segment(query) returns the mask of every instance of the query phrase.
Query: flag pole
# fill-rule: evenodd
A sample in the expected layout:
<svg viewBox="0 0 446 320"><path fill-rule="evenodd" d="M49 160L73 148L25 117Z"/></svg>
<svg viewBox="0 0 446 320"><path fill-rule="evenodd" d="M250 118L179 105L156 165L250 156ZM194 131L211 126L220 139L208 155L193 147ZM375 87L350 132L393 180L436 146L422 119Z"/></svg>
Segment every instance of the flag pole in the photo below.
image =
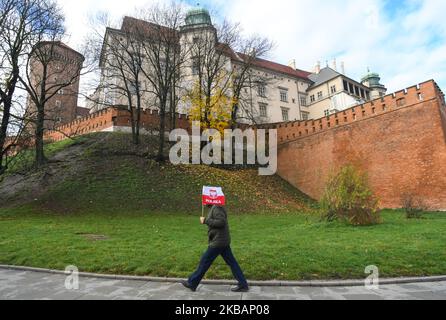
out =
<svg viewBox="0 0 446 320"><path fill-rule="evenodd" d="M202 203L202 217L204 217L204 206Z"/></svg>

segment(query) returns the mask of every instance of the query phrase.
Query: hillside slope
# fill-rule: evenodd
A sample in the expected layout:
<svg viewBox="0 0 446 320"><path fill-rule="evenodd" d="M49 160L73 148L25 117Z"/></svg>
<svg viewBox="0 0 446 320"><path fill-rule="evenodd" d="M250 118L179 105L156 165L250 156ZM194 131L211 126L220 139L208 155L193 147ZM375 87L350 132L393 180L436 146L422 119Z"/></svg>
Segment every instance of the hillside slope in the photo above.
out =
<svg viewBox="0 0 446 320"><path fill-rule="evenodd" d="M258 171L253 169L239 170L226 170L203 166L174 166L168 163L161 165L149 159L150 151L155 150L148 138L140 148L135 148L130 142L130 136L125 134L99 133L78 138L73 141L60 142L49 146L50 162L44 169L37 171L28 168L26 159L14 168L11 173L0 182L0 207L8 207L25 205L51 212L68 213L96 212L100 213L121 212L163 212L196 213L201 211L201 190L203 185L215 185L222 186L227 197L227 207L234 213L259 213L266 212L279 213L297 211L304 211L312 205L312 201L277 176L267 177L258 176Z"/></svg>

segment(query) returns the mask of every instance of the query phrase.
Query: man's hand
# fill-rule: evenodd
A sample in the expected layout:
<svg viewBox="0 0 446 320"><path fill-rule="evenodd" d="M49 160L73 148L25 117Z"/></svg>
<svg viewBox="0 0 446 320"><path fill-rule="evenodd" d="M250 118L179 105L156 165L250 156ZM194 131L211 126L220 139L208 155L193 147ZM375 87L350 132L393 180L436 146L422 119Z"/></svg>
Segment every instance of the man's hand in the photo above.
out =
<svg viewBox="0 0 446 320"><path fill-rule="evenodd" d="M205 217L200 217L200 223L204 225L205 223Z"/></svg>

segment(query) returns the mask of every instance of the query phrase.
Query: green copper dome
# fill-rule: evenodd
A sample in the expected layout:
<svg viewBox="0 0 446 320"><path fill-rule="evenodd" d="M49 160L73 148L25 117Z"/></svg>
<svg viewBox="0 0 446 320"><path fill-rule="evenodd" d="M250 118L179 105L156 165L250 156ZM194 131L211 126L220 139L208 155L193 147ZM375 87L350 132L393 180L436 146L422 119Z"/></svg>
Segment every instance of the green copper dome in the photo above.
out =
<svg viewBox="0 0 446 320"><path fill-rule="evenodd" d="M379 74L370 72L368 74L364 76L361 80L362 83L367 82L365 81L369 82L370 86L382 86L380 83L380 81L381 79Z"/></svg>
<svg viewBox="0 0 446 320"><path fill-rule="evenodd" d="M212 23L210 15L208 10L201 8L197 9L193 9L191 10L187 13L185 21L187 26L200 25L212 25Z"/></svg>

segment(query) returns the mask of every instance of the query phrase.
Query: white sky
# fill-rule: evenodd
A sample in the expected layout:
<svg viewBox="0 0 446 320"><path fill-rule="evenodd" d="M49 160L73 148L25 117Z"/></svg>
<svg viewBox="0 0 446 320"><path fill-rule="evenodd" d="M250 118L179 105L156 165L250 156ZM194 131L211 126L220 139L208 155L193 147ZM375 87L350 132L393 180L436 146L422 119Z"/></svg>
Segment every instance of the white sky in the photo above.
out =
<svg viewBox="0 0 446 320"><path fill-rule="evenodd" d="M339 68L341 60L345 62L347 75L359 80L366 72L368 67L374 72L380 73L383 82L391 92L431 79L435 79L446 92L446 24L443 17L446 11L446 0L440 0L260 0L209 0L200 2L206 8L214 10L222 17L241 23L246 33L257 33L268 37L276 43L276 49L271 56L271 60L284 64L295 58L298 68L311 71L318 60L324 65L327 59L331 65L332 58L337 58ZM98 11L108 11L117 19L126 14L131 15L135 8L156 1L138 0L119 1L115 0L58 0L66 15L69 36L68 44L78 49L83 39L88 33L88 16Z"/></svg>

